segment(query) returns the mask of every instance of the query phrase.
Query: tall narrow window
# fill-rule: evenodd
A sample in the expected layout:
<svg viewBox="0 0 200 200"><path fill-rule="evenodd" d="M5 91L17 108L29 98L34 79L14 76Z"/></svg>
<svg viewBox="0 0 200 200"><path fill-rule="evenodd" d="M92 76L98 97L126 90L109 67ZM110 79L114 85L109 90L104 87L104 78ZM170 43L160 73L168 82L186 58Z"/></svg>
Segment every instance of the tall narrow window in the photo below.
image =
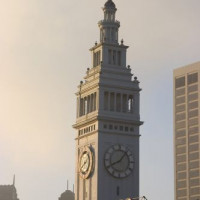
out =
<svg viewBox="0 0 200 200"><path fill-rule="evenodd" d="M110 19L108 17L108 13L106 13L106 20Z"/></svg>
<svg viewBox="0 0 200 200"><path fill-rule="evenodd" d="M111 59L112 61L111 57L112 59L112 52L109 48L108 53L108 63L111 64Z"/></svg>
<svg viewBox="0 0 200 200"><path fill-rule="evenodd" d="M82 97L80 100L80 111L79 116L82 116L83 114L83 107L84 107L83 103L84 101Z"/></svg>
<svg viewBox="0 0 200 200"><path fill-rule="evenodd" d="M100 33L100 40L102 43L103 39L103 30L101 28Z"/></svg>
<svg viewBox="0 0 200 200"><path fill-rule="evenodd" d="M108 92L104 92L104 110L108 110L108 99L109 93Z"/></svg>
<svg viewBox="0 0 200 200"><path fill-rule="evenodd" d="M133 96L131 94L128 98L128 112L133 112Z"/></svg>
<svg viewBox="0 0 200 200"><path fill-rule="evenodd" d="M94 94L94 112L96 109L96 91Z"/></svg>
<svg viewBox="0 0 200 200"><path fill-rule="evenodd" d="M121 94L118 93L116 96L116 111L119 112L121 111Z"/></svg>
<svg viewBox="0 0 200 200"><path fill-rule="evenodd" d="M100 65L101 55L101 51L98 51L98 65Z"/></svg>
<svg viewBox="0 0 200 200"><path fill-rule="evenodd" d="M99 51L93 54L93 64L95 68L97 66L100 65L101 55L101 51Z"/></svg>
<svg viewBox="0 0 200 200"><path fill-rule="evenodd" d="M110 41L110 33L111 29L109 28L107 28L107 40Z"/></svg>
<svg viewBox="0 0 200 200"><path fill-rule="evenodd" d="M126 112L127 110L127 95L125 93L123 96L123 104L122 109L123 107L123 112Z"/></svg>
<svg viewBox="0 0 200 200"><path fill-rule="evenodd" d="M118 51L118 64L120 67L121 63L121 53L122 52Z"/></svg>
<svg viewBox="0 0 200 200"><path fill-rule="evenodd" d="M114 93L110 93L110 111L114 111L114 104L115 98L114 97Z"/></svg>
<svg viewBox="0 0 200 200"><path fill-rule="evenodd" d="M88 104L86 96L84 99L84 114L87 114L87 108Z"/></svg>
<svg viewBox="0 0 200 200"><path fill-rule="evenodd" d="M114 37L114 28L112 28L111 31L111 40L114 41L115 40Z"/></svg>
<svg viewBox="0 0 200 200"><path fill-rule="evenodd" d="M103 41L106 41L106 32L104 28L103 31Z"/></svg>
<svg viewBox="0 0 200 200"><path fill-rule="evenodd" d="M91 94L91 99L90 108L91 112L94 111L94 94Z"/></svg>
<svg viewBox="0 0 200 200"><path fill-rule="evenodd" d="M91 112L90 107L91 103L90 94L87 98L87 113L90 113Z"/></svg>
<svg viewBox="0 0 200 200"><path fill-rule="evenodd" d="M115 66L116 62L116 51L114 49L113 54L113 63Z"/></svg>
<svg viewBox="0 0 200 200"><path fill-rule="evenodd" d="M114 21L114 14L111 14L111 20Z"/></svg>

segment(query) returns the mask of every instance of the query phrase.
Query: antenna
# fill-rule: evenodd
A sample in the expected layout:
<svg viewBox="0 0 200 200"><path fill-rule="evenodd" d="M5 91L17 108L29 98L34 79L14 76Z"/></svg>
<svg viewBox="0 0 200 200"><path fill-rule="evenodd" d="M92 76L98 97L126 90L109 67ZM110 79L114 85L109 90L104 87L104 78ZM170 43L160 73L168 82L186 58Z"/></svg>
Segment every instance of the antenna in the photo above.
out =
<svg viewBox="0 0 200 200"><path fill-rule="evenodd" d="M74 192L74 183L73 185L73 194Z"/></svg>
<svg viewBox="0 0 200 200"><path fill-rule="evenodd" d="M15 175L14 173L13 180L13 186L15 186Z"/></svg>
<svg viewBox="0 0 200 200"><path fill-rule="evenodd" d="M67 191L69 187L69 181L67 179Z"/></svg>

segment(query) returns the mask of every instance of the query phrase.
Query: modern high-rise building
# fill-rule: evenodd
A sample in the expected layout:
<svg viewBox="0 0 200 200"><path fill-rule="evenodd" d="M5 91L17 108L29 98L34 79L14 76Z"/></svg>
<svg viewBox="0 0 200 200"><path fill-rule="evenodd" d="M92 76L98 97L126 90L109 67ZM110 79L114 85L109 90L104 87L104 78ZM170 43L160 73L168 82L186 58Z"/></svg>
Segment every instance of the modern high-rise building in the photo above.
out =
<svg viewBox="0 0 200 200"><path fill-rule="evenodd" d="M128 48L122 39L119 44L118 31L121 23L115 19L116 7L112 0L108 0L103 7L104 17L98 24L100 31L100 41L91 48L92 62L91 66L87 69L86 74L78 87L77 96L77 117L75 125L73 126L76 130L76 169L75 192L75 200L111 200L124 199L128 197L139 197L139 128L142 123L140 119L139 102L140 104L140 89L137 77L133 77L130 66L126 64L126 53Z"/></svg>
<svg viewBox="0 0 200 200"><path fill-rule="evenodd" d="M183 67L174 70L174 141L175 175L175 200L200 200L200 139L199 124L200 116L199 118L200 109L199 105L200 101L200 62Z"/></svg>

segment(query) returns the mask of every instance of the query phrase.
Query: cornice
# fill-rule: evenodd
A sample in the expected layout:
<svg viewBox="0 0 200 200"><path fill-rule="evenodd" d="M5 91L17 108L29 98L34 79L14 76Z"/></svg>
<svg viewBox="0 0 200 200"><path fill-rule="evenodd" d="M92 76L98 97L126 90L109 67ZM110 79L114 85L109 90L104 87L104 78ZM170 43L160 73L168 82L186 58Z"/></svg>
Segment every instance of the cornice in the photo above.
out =
<svg viewBox="0 0 200 200"><path fill-rule="evenodd" d="M130 87L132 86L119 86L112 84L105 83L107 84L103 83L99 83L99 87L103 86L104 87L108 87L108 89L111 88L127 90L132 90L140 92L142 89L140 88L135 88L134 86ZM116 81L122 81L117 79L116 79Z"/></svg>
<svg viewBox="0 0 200 200"><path fill-rule="evenodd" d="M84 119L83 117L83 121L78 122L73 125L72 127L76 129L78 129L84 126L88 125L97 121L109 121L117 123L125 123L130 124L137 125L139 126L143 124L145 122L143 122L139 120L128 120L127 118L125 119L114 117L98 115L100 113L97 113L96 116L92 116L87 118L87 117L86 115Z"/></svg>
<svg viewBox="0 0 200 200"><path fill-rule="evenodd" d="M75 140L78 140L88 136L90 136L98 133L98 131L96 130L94 131L93 131L89 133L84 134L81 136L76 137Z"/></svg>
<svg viewBox="0 0 200 200"><path fill-rule="evenodd" d="M77 95L82 94L87 92L98 88L99 87L99 83L100 82L96 83L95 84L91 86L86 88L78 87L79 89L80 90L75 93Z"/></svg>
<svg viewBox="0 0 200 200"><path fill-rule="evenodd" d="M75 123L72 127L76 129L78 129L84 126L88 125L97 121L98 119L97 114L96 116L92 116L90 117L89 115L88 119L86 115L84 115L83 118L84 118L82 122L81 120L79 123L79 121Z"/></svg>
<svg viewBox="0 0 200 200"><path fill-rule="evenodd" d="M139 120L135 120L121 119L115 117L105 116L100 116L102 115L98 116L98 120L101 121L109 121L117 123L125 123L129 124L138 125L139 126L143 124L145 122L143 122Z"/></svg>
<svg viewBox="0 0 200 200"><path fill-rule="evenodd" d="M123 45L119 45L118 43L116 44L112 43L114 44L111 43L101 42L100 43L96 45L89 49L91 51L93 51L98 48L102 46L108 46L116 48L127 49L129 48L129 46Z"/></svg>
<svg viewBox="0 0 200 200"><path fill-rule="evenodd" d="M120 132L116 132L118 131L113 132L105 131L98 131L101 133L109 135L119 135L133 137L138 137L138 138L142 135L138 134L134 134L126 133L122 132L124 133Z"/></svg>

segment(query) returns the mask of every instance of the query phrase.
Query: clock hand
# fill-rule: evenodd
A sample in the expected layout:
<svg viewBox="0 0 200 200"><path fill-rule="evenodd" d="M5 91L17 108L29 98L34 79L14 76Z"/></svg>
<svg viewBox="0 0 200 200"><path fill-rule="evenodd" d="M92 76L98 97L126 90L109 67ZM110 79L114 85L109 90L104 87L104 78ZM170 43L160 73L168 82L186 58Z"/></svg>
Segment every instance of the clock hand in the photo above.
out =
<svg viewBox="0 0 200 200"><path fill-rule="evenodd" d="M126 152L125 152L120 159L110 164L110 166L114 165L122 161L123 157L124 158L126 154Z"/></svg>
<svg viewBox="0 0 200 200"><path fill-rule="evenodd" d="M87 165L88 158L87 161L86 159L81 167L81 170L85 165L86 163Z"/></svg>
<svg viewBox="0 0 200 200"><path fill-rule="evenodd" d="M87 162L88 161L84 161L83 165L81 166L81 170Z"/></svg>

